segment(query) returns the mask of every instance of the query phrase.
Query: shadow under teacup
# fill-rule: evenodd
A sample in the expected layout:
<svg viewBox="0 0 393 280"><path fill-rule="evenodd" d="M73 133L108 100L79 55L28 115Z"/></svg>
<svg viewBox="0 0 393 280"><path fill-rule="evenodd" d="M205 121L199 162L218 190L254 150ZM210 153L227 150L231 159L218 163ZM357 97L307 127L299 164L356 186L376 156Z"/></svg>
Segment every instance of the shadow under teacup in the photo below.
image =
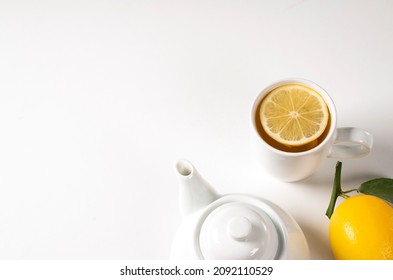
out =
<svg viewBox="0 0 393 280"><path fill-rule="evenodd" d="M251 112L251 116L253 151L268 173L283 181L289 182L298 181L306 178L312 174L318 167L324 158L329 157L340 159L356 158L367 155L371 151L373 140L372 134L360 128L350 127L337 128L337 115L335 106L333 101L325 90L313 82L308 80L295 78L278 81L268 86L258 94L253 103ZM271 138L265 130L262 125L260 113L262 100L274 90L285 85L294 85L311 89L320 95L323 99L328 108L329 118L326 128L320 136L315 140L304 145L293 147L280 143Z"/></svg>

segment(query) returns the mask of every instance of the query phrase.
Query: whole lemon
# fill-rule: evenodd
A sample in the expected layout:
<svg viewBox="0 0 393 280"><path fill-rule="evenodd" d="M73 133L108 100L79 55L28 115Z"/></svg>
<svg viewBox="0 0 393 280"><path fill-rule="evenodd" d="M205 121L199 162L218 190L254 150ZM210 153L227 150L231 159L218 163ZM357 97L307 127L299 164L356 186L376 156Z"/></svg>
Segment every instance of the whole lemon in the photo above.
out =
<svg viewBox="0 0 393 280"><path fill-rule="evenodd" d="M383 200L375 196L362 194L350 197L337 206L331 217L329 225L329 237L332 250L336 259L357 259L368 260L375 259L379 260L386 259L393 259L393 207Z"/></svg>

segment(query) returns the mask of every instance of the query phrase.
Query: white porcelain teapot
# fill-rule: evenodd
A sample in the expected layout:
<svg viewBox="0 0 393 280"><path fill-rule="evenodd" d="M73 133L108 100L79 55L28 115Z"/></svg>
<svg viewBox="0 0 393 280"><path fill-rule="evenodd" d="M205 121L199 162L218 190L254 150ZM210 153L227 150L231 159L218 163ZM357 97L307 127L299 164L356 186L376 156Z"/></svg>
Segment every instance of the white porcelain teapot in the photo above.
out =
<svg viewBox="0 0 393 280"><path fill-rule="evenodd" d="M196 260L209 259L223 260L228 259L237 260L260 259L309 259L309 251L306 239L301 229L294 219L275 204L264 199L244 194L237 194L219 195L213 189L199 174L195 168L189 161L182 159L177 162L176 167L180 183L179 197L180 208L183 218L182 222L176 233L171 250L171 259L192 259Z"/></svg>

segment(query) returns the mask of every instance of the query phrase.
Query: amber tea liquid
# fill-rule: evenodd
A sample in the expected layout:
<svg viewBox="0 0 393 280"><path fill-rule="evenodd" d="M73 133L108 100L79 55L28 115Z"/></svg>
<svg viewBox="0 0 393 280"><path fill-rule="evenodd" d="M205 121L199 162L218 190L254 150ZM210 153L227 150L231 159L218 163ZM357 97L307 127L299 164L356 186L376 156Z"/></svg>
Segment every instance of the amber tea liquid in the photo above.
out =
<svg viewBox="0 0 393 280"><path fill-rule="evenodd" d="M291 152L295 153L298 152L302 152L313 149L323 142L327 135L330 129L331 124L330 115L329 111L329 118L328 123L324 132L315 140L304 145L298 146L288 146L280 143L275 140L268 135L263 128L260 119L259 115L260 109L262 102L269 94L269 92L259 103L256 112L254 116L255 120L256 128L259 134L263 139L267 143L271 146L279 150L286 152ZM300 84L295 85L306 88L310 88Z"/></svg>

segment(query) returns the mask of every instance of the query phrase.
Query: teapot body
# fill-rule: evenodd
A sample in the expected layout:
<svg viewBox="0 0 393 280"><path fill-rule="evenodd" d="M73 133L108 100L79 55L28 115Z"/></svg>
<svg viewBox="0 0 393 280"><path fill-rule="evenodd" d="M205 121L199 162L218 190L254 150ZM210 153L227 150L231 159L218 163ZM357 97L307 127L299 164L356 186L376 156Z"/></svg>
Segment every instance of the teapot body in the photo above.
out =
<svg viewBox="0 0 393 280"><path fill-rule="evenodd" d="M300 227L292 217L275 204L267 200L244 194L229 194L220 196L208 205L197 210L184 217L182 222L175 235L172 245L170 258L186 260L223 259L309 259L309 250L306 239Z"/></svg>

